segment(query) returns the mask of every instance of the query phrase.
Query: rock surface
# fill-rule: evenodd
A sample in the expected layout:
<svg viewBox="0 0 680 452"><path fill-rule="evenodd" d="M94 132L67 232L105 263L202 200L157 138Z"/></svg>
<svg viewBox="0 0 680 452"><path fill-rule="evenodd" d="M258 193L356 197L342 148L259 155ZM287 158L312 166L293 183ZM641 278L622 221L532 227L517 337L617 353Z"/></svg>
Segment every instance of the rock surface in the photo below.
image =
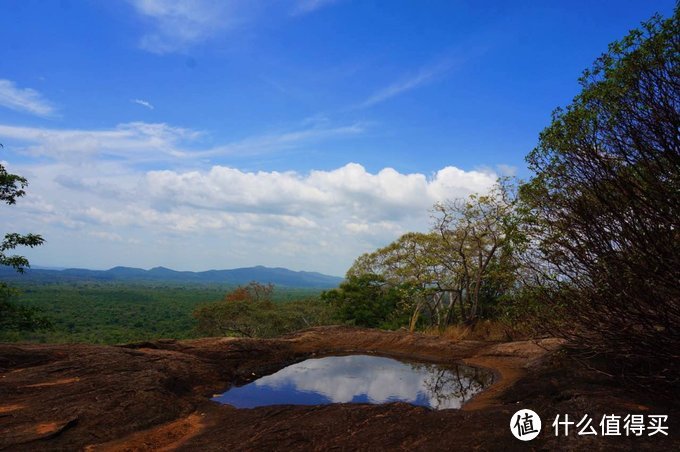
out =
<svg viewBox="0 0 680 452"><path fill-rule="evenodd" d="M164 340L120 346L0 344L0 449L21 450L274 450L529 450L553 449L576 450L680 450L677 399L643 396L622 388L607 377L579 370L559 359L559 340L552 339L506 343L454 341L424 335L340 327L320 327L272 340L213 338L185 341ZM402 403L380 405L342 404L319 406L272 406L241 410L209 401L212 395L310 357L355 352L370 353L442 363L458 361L493 369L498 377L493 385L459 410L435 411ZM571 435L556 437L550 424L557 414L567 414L573 419L588 414L598 422L602 414L668 414L669 436L613 437ZM528 444L514 438L509 429L510 416L520 408L531 408L543 418L543 433Z"/></svg>

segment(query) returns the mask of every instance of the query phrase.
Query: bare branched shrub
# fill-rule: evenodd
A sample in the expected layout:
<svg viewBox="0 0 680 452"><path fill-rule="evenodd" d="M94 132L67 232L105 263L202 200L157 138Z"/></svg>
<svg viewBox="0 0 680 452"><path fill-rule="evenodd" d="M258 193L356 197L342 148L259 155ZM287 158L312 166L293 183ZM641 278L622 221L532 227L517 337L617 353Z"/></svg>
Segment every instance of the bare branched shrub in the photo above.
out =
<svg viewBox="0 0 680 452"><path fill-rule="evenodd" d="M603 356L616 372L639 382L677 383L680 365L680 66L680 13L677 8L673 17L666 20L655 17L620 41L610 45L609 49L581 79L582 91L566 109L556 111L551 125L542 132L538 147L526 158L536 176L521 188L521 195L529 209L536 239L537 250L547 271L541 289L535 292L550 309L551 315L544 324L547 329L568 339L572 345L592 355Z"/></svg>

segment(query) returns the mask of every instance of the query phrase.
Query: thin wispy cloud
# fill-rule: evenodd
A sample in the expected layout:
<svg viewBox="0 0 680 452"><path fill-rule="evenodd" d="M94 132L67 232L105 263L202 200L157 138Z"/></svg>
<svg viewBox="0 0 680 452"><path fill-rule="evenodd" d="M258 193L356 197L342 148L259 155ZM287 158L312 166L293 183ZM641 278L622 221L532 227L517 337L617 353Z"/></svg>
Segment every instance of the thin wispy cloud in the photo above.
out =
<svg viewBox="0 0 680 452"><path fill-rule="evenodd" d="M10 109L35 115L45 117L53 116L55 113L55 107L48 101L36 90L29 88L20 88L13 81L5 79L0 79L0 105Z"/></svg>
<svg viewBox="0 0 680 452"><path fill-rule="evenodd" d="M16 141L16 148L27 154L35 156L42 156L64 161L90 159L112 159L130 163L157 162L226 156L258 155L292 149L325 140L360 135L366 128L360 123L333 126L329 124L305 123L300 127L275 133L265 133L206 148L197 147L197 140L203 133L192 129L177 127L162 123L131 122L118 125L114 128L101 130L73 129L58 129L35 127L26 127L0 124L0 139Z"/></svg>
<svg viewBox="0 0 680 452"><path fill-rule="evenodd" d="M207 157L221 155L254 155L283 150L326 139L352 136L362 134L365 130L365 126L360 123L355 123L350 125L336 126L319 126L313 123L310 127L282 132L249 137L241 140L223 145L198 153L198 157Z"/></svg>
<svg viewBox="0 0 680 452"><path fill-rule="evenodd" d="M329 6L333 4L338 2L340 0L296 0L291 14L295 16L311 13L315 11L324 7Z"/></svg>
<svg viewBox="0 0 680 452"><path fill-rule="evenodd" d="M254 28L263 14L279 15L302 16L340 2L342 0L288 0L280 2L265 2L261 0L128 0L136 13L148 23L148 28L141 37L139 45L142 49L158 54L165 54L177 52L187 52L191 47L229 33L238 37L234 32L246 28Z"/></svg>
<svg viewBox="0 0 680 452"><path fill-rule="evenodd" d="M358 105L357 108L367 108L386 101L407 92L432 82L447 72L452 68L453 64L450 60L446 60L433 65L429 65L422 68L414 75L409 77L404 78L392 83L385 87L378 90Z"/></svg>
<svg viewBox="0 0 680 452"><path fill-rule="evenodd" d="M13 141L15 148L26 154L51 158L60 161L77 161L104 159L114 159L126 162L165 161L189 156L191 154L183 146L200 136L200 132L185 128L175 127L162 123L131 122L117 125L115 128L102 130L72 129L59 129L5 125L0 125L0 138Z"/></svg>
<svg viewBox="0 0 680 452"><path fill-rule="evenodd" d="M516 177L518 168L514 166L505 164L497 164L496 167L497 171L501 176L508 177Z"/></svg>
<svg viewBox="0 0 680 452"><path fill-rule="evenodd" d="M161 54L185 51L190 47L214 37L220 33L233 27L243 19L244 12L250 7L251 3L228 0L129 0L137 13L150 22L150 28L142 37L140 41L140 47L153 53Z"/></svg>
<svg viewBox="0 0 680 452"><path fill-rule="evenodd" d="M153 110L154 108L154 106L149 102L145 100L139 99L132 99L131 102L142 106L148 109Z"/></svg>

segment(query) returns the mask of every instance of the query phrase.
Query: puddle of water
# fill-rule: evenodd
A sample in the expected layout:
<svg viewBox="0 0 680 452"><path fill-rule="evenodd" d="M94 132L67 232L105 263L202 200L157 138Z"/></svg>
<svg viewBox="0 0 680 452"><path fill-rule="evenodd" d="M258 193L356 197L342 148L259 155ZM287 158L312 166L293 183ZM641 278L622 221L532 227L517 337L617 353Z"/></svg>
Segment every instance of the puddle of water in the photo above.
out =
<svg viewBox="0 0 680 452"><path fill-rule="evenodd" d="M260 406L286 404L303 405L316 405L336 403L364 403L379 404L399 401L437 409L456 409L493 382L493 374L486 370L463 365L447 365L404 362L384 357L365 355L351 355L311 359L286 367L271 375L266 376L240 387L234 387L212 400L240 408L251 408Z"/></svg>

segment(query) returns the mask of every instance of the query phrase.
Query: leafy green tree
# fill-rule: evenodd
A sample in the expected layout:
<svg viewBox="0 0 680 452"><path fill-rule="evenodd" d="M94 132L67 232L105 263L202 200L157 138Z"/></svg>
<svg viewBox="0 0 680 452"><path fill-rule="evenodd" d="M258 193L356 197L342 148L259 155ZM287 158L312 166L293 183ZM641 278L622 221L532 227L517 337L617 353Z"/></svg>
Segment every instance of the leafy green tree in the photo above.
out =
<svg viewBox="0 0 680 452"><path fill-rule="evenodd" d="M194 315L198 322L197 329L200 334L213 336L234 335L249 337L268 336L266 330L272 328L274 308L274 304L271 298L272 292L272 286L252 282L245 286L240 286L225 295L222 301L205 305L195 310Z"/></svg>
<svg viewBox="0 0 680 452"><path fill-rule="evenodd" d="M274 287L272 283L267 284L263 284L253 281L244 286L240 286L226 295L225 296L224 300L228 302L244 301L247 302L262 302L271 303L273 294Z"/></svg>
<svg viewBox="0 0 680 452"><path fill-rule="evenodd" d="M525 234L519 226L520 216L517 212L515 190L501 179L487 195L472 195L468 199L436 204L434 208L434 225L430 233L407 233L389 245L359 257L347 273L348 280L377 277L388 286L398 291L400 299L399 306L409 312L408 324L411 331L423 323L443 329L448 325L457 321L473 324L481 317L494 314L499 300L515 287L518 265L517 254L524 248Z"/></svg>
<svg viewBox="0 0 680 452"><path fill-rule="evenodd" d="M401 294L398 288L387 283L383 276L372 274L363 274L356 276L350 275L338 288L322 293L320 298L335 308L337 317L342 321L351 323L358 326L371 327L394 327L399 323L395 318L399 312L399 304L401 300Z"/></svg>
<svg viewBox="0 0 680 452"><path fill-rule="evenodd" d="M521 188L521 196L527 207L535 234L536 252L543 264L542 300L555 315L547 318L545 324L553 334L561 335L590 356L606 357L605 361L618 367L616 373L634 375L640 381L677 383L680 367L680 183L680 6L668 20L656 16L610 47L580 79L582 91L567 108L555 110L551 124L541 133L539 144L526 158L536 176Z"/></svg>
<svg viewBox="0 0 680 452"><path fill-rule="evenodd" d="M34 308L18 305L11 300L18 295L18 291L8 286L4 283L0 283L0 331L29 331L51 327L51 323L48 319L41 315L40 311Z"/></svg>
<svg viewBox="0 0 680 452"><path fill-rule="evenodd" d="M444 273L446 269L440 264L439 251L443 243L437 233L406 233L390 244L371 253L367 253L359 257L348 271L347 276L350 281L353 277L356 282L368 275L377 275L392 288L397 290L399 297L399 309L408 313L408 324L411 332L423 321L422 313L432 322L441 317L442 305L442 294L444 290Z"/></svg>
<svg viewBox="0 0 680 452"><path fill-rule="evenodd" d="M11 301L12 297L16 295L16 291L10 288L4 283L0 283L0 330L17 329L33 329L46 327L49 323L46 319L39 317L34 310L24 307L14 305ZM6 233L0 245L0 265L9 266L21 273L30 264L24 256L16 255L10 255L6 253L20 246L36 247L45 242L41 236L33 234ZM14 205L17 199L25 195L25 188L28 183L26 179L16 174L9 173L4 166L0 163L0 201L8 205Z"/></svg>
<svg viewBox="0 0 680 452"><path fill-rule="evenodd" d="M458 302L460 319L471 325L480 318L484 307L489 308L505 292L511 289L515 281L517 264L516 255L523 246L526 240L520 225L521 218L516 207L517 200L513 188L504 180L500 180L487 195L472 194L468 199L436 204L434 210L434 229L440 236L443 243L440 259L443 265L450 273L448 286L452 288L451 295L450 311L452 315L454 303Z"/></svg>
<svg viewBox="0 0 680 452"><path fill-rule="evenodd" d="M33 247L41 245L44 241L41 236L34 234L27 234L23 235L16 233L7 233L0 245L0 265L10 266L20 272L30 265L25 257L17 255L7 255L6 252L14 249L19 246L24 246ZM25 188L28 184L26 179L16 174L9 173L4 166L0 163L0 201L10 205L14 205L17 199L25 195Z"/></svg>
<svg viewBox="0 0 680 452"><path fill-rule="evenodd" d="M332 316L328 305L315 299L299 300L276 303L272 300L273 288L271 284L264 285L256 282L252 282L245 286L240 286L227 294L222 301L203 305L194 311L194 316L197 320L197 330L200 335L217 336L267 337L272 337L310 327L327 324L331 321Z"/></svg>

